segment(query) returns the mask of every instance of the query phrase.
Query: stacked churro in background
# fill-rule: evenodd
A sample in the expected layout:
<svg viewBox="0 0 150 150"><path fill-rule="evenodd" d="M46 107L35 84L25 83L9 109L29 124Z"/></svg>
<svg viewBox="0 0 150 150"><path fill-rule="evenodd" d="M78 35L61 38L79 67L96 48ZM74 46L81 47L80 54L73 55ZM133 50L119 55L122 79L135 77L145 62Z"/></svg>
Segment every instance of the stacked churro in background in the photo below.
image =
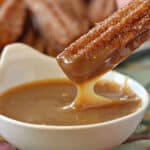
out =
<svg viewBox="0 0 150 150"><path fill-rule="evenodd" d="M23 32L23 28L25 21L26 9L24 4L23 1L19 0L3 0L5 1L0 1L1 5L0 6L0 48L1 48L7 44L14 42L15 42L22 33Z"/></svg>
<svg viewBox="0 0 150 150"><path fill-rule="evenodd" d="M112 14L117 10L116 0L0 0L0 49L2 49L5 45L16 42L21 42L29 45L41 52L48 55L56 57L60 53L68 46L79 38L86 33L99 22L103 21L106 18Z"/></svg>
<svg viewBox="0 0 150 150"><path fill-rule="evenodd" d="M93 23L102 21L115 11L117 10L116 1L114 0L92 0L90 3L88 12L89 14L89 18Z"/></svg>
<svg viewBox="0 0 150 150"><path fill-rule="evenodd" d="M90 28L94 26L97 22L101 21L107 17L116 10L115 0L0 0L0 49L2 49L5 45L16 42L21 42L29 45L35 48L41 52L52 56L56 56L77 39L84 34L88 32Z"/></svg>

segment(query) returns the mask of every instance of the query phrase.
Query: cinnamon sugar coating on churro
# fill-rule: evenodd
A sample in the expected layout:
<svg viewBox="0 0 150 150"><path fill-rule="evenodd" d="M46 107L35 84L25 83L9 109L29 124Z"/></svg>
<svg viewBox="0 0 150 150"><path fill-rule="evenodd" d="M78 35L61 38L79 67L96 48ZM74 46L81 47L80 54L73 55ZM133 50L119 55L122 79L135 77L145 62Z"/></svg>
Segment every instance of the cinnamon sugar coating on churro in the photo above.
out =
<svg viewBox="0 0 150 150"><path fill-rule="evenodd" d="M0 47L2 47L9 43L14 42L17 40L17 39L21 34L23 30L24 20L25 22L26 9L23 1L21 0L7 0L3 1L0 7Z"/></svg>
<svg viewBox="0 0 150 150"><path fill-rule="evenodd" d="M150 27L150 0L134 0L134 1L120 10L115 13L107 19L100 23L85 35L65 49L65 51L60 54L57 58L60 65L64 71L70 78L76 82L83 82L92 78L98 75L101 75L107 71L114 68L117 64L131 54L132 51L142 44L148 37L147 32L149 33Z"/></svg>

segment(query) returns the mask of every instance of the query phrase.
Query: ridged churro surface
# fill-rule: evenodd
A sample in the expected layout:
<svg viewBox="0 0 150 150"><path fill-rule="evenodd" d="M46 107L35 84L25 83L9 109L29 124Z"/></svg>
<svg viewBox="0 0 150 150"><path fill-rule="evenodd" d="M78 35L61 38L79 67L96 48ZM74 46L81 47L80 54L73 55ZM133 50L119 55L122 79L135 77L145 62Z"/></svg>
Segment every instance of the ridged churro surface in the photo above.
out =
<svg viewBox="0 0 150 150"><path fill-rule="evenodd" d="M93 0L90 2L89 9L89 17L92 22L92 23L96 23L102 21L110 15L115 11L117 10L116 1L117 0Z"/></svg>
<svg viewBox="0 0 150 150"><path fill-rule="evenodd" d="M15 42L17 39L21 34L23 30L24 21L25 21L26 12L24 2L21 0L5 0L1 2L0 9L0 48L1 48L7 44L13 42Z"/></svg>
<svg viewBox="0 0 150 150"><path fill-rule="evenodd" d="M123 60L131 54L133 50L140 46L145 40L149 38L150 22L150 0L134 0L134 1L120 10L115 13L107 19L101 23L97 24L97 26L92 29L85 35L65 49L65 51L60 54L57 58L58 62L64 71L68 76L68 77L76 82L83 82L92 78L96 76L101 75L107 71L114 68L117 64Z"/></svg>
<svg viewBox="0 0 150 150"><path fill-rule="evenodd" d="M26 0L27 3L34 17L37 24L38 29L40 30L41 34L46 41L52 48L55 51L56 55L62 51L72 42L76 39L83 34L88 31L89 24L86 16L84 2L83 4L81 0L74 0L76 1L68 0L43 0L45 1L37 0Z"/></svg>

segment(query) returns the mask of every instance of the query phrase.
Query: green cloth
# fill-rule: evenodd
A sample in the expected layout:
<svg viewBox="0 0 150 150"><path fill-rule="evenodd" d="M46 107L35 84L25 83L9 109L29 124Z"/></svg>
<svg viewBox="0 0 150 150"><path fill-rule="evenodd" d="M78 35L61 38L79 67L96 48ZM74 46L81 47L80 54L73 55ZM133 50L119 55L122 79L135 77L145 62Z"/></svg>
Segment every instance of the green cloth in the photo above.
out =
<svg viewBox="0 0 150 150"><path fill-rule="evenodd" d="M144 86L150 94L150 49L135 54L133 55L116 69L118 71L128 75L129 76L143 84ZM145 116L140 124L133 135L128 139L131 139L125 142L127 144L122 144L122 145L114 149L115 150L150 150L150 105L149 107L145 115Z"/></svg>

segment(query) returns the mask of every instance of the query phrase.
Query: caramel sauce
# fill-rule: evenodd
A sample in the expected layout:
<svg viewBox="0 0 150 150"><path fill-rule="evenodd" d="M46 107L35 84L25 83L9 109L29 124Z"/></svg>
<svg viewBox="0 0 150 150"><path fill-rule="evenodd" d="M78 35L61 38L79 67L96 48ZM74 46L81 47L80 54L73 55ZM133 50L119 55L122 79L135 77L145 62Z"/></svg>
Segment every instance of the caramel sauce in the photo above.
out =
<svg viewBox="0 0 150 150"><path fill-rule="evenodd" d="M75 85L77 88L77 94L73 102L69 105L64 107L64 109L71 109L69 108L78 109L88 109L92 108L101 107L115 103L120 103L122 102L118 99L114 99L100 95L96 94L94 90L94 86L95 86L98 80L98 78L94 78L91 80L89 80L85 82L81 83L75 83ZM120 85L120 93L119 91L120 95L122 91L123 94L123 91L127 88L128 78L129 77L125 77L124 84L123 83L121 87Z"/></svg>
<svg viewBox="0 0 150 150"><path fill-rule="evenodd" d="M113 82L109 81L100 81L96 83L93 88L93 92L98 96L101 96L112 101L117 99L118 103L111 103L107 105L100 107L95 107L88 109L64 109L64 107L70 105L77 96L77 88L70 81L66 80L49 80L45 81L42 81L30 83L16 87L5 92L0 95L0 113L5 116L21 121L35 124L54 125L78 125L98 123L112 120L121 117L128 115L136 111L141 105L141 99L136 95L127 87L123 88L119 85ZM84 96L89 93L84 93L81 101L85 104L87 96L85 98Z"/></svg>

